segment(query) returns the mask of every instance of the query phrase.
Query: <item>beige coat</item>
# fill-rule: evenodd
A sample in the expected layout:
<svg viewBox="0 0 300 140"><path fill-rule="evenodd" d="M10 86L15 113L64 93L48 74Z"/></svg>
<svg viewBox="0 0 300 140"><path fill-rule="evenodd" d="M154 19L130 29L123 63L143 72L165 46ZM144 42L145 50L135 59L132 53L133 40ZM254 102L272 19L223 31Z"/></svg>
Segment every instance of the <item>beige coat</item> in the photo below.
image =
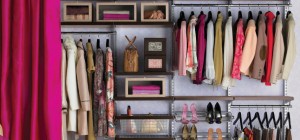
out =
<svg viewBox="0 0 300 140"><path fill-rule="evenodd" d="M93 57L93 51L92 44L88 42L86 45L87 49L87 60L88 66L87 64L88 69L87 67L88 77L88 84L90 96L90 100L92 100L92 95L93 91L92 87L93 83L93 74L95 70L94 62ZM92 109L90 112L89 110L88 119L88 140L94 140L96 139L94 134L93 121L93 114ZM92 106L92 102L90 102L90 106Z"/></svg>
<svg viewBox="0 0 300 140"><path fill-rule="evenodd" d="M259 16L258 25L258 37L257 42L256 51L253 64L251 77L257 79L261 80L262 76L263 74L264 76L264 70L266 58L266 54L267 42L266 29L265 16L266 15L262 14Z"/></svg>
<svg viewBox="0 0 300 140"><path fill-rule="evenodd" d="M67 125L66 119L67 113L68 104L66 98L67 98L66 95L66 67L67 69L66 64L66 52L62 43L62 55L61 70L61 74L62 90L62 140L67 140L67 129L66 125Z"/></svg>
<svg viewBox="0 0 300 140"><path fill-rule="evenodd" d="M81 41L80 40L77 44L78 49L77 50L77 59L76 72L77 76L78 90L80 99L80 103L81 107L79 111L78 112L78 134L81 135L88 135L88 126L87 111L90 111L90 99L89 94L87 77L86 64L84 56L84 52L83 45Z"/></svg>
<svg viewBox="0 0 300 140"><path fill-rule="evenodd" d="M296 54L296 49L295 26L295 22L292 13L288 16L287 20L287 24L286 47L286 54L283 69L283 73L282 78L286 80L288 79L290 72L295 62Z"/></svg>
<svg viewBox="0 0 300 140"><path fill-rule="evenodd" d="M278 15L277 18L275 28L275 35L274 42L273 55L272 64L271 75L270 82L274 84L279 80L282 79L282 70L283 66L284 50L284 42L282 32L282 22L281 15Z"/></svg>
<svg viewBox="0 0 300 140"><path fill-rule="evenodd" d="M252 62L254 58L256 50L257 42L256 28L255 21L253 20L249 20L246 31L245 36L246 37L243 49L241 61L240 68L240 72L248 76L249 74L249 69Z"/></svg>

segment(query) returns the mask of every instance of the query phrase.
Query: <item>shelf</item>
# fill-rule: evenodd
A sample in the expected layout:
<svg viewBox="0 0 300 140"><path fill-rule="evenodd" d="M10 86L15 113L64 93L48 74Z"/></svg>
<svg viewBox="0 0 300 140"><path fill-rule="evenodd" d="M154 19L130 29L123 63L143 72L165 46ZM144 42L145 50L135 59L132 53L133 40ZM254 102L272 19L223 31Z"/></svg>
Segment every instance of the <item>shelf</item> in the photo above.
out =
<svg viewBox="0 0 300 140"><path fill-rule="evenodd" d="M290 96L231 96L235 99L233 100L277 100L290 101L294 100L294 97Z"/></svg>
<svg viewBox="0 0 300 140"><path fill-rule="evenodd" d="M124 114L123 114L119 116L116 116L115 118L120 120L123 119L173 119L175 118L171 115L165 114L150 114L152 115L146 114L135 114L132 116L128 116Z"/></svg>
<svg viewBox="0 0 300 140"><path fill-rule="evenodd" d="M173 23L171 22L61 22L61 25L151 25L164 26L168 26L172 27L173 25Z"/></svg>
<svg viewBox="0 0 300 140"><path fill-rule="evenodd" d="M165 97L116 97L115 100L120 101L124 101L129 100L127 101L138 100L160 100L208 100L213 101L211 100L217 101L215 100L225 101L229 101L248 100L275 100L290 101L294 100L294 97L290 96L169 96Z"/></svg>
<svg viewBox="0 0 300 140"><path fill-rule="evenodd" d="M117 135L116 138L116 140L173 140L173 138L168 136L162 136L150 135L142 136L144 135L136 136L121 136Z"/></svg>
<svg viewBox="0 0 300 140"><path fill-rule="evenodd" d="M230 101L234 100L233 96L174 96L174 99L177 100L219 100Z"/></svg>
<svg viewBox="0 0 300 140"><path fill-rule="evenodd" d="M115 97L115 100L118 101L132 101L134 100L138 101L142 101L149 100L149 101L151 100L155 101L160 100L173 100L173 97L171 96L168 96L164 97Z"/></svg>
<svg viewBox="0 0 300 140"><path fill-rule="evenodd" d="M197 138L208 138L208 132L198 132L197 134ZM229 133L224 133L223 131L222 136L222 138L231 138L231 134ZM177 138L182 138L182 133L176 133L175 136ZM218 135L215 131L213 134L213 138L218 138ZM190 136L190 133L189 134Z"/></svg>
<svg viewBox="0 0 300 140"><path fill-rule="evenodd" d="M136 72L138 73L130 72L117 72L116 71L115 76L138 76L153 75L168 75L172 76L175 74L172 72L146 72L142 73Z"/></svg>
<svg viewBox="0 0 300 140"><path fill-rule="evenodd" d="M222 123L225 122L231 122L234 117L233 116L231 112L222 112ZM197 112L197 116L199 120L198 122L206 122L206 118L207 114L206 112ZM182 111L175 111L175 121L177 122L181 122ZM190 111L188 111L187 114L187 120L191 120L192 116L192 112Z"/></svg>

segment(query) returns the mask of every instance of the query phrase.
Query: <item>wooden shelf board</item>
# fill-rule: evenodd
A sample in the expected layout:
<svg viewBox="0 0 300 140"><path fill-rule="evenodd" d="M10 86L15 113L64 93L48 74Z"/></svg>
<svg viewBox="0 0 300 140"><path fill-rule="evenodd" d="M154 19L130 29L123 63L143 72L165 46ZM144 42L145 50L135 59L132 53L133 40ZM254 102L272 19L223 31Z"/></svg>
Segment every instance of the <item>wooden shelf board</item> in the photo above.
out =
<svg viewBox="0 0 300 140"><path fill-rule="evenodd" d="M174 75L174 73L172 72L146 72L142 73L138 72L137 73L129 72L131 73L125 72L117 72L116 71L115 76L129 76L133 75L134 76L139 75L143 76L144 75Z"/></svg>
<svg viewBox="0 0 300 140"><path fill-rule="evenodd" d="M165 100L173 100L173 97L172 96L169 96L165 97L116 97L115 100L118 101L132 101L137 100L135 101L140 101L145 100L143 101L147 100L150 101Z"/></svg>
<svg viewBox="0 0 300 140"><path fill-rule="evenodd" d="M290 101L294 100L294 97L290 96L231 96L235 99L233 100L279 100Z"/></svg>
<svg viewBox="0 0 300 140"><path fill-rule="evenodd" d="M172 27L173 25L173 23L171 22L61 22L61 25L153 25L164 26L168 26Z"/></svg>
<svg viewBox="0 0 300 140"><path fill-rule="evenodd" d="M116 119L174 119L174 116L166 114L160 114L158 115L154 114L150 115L146 114L135 114L134 116L130 116L124 115L123 114L119 116L115 116Z"/></svg>
<svg viewBox="0 0 300 140"><path fill-rule="evenodd" d="M231 96L174 96L174 99L177 100L221 100L232 101L233 99L233 97Z"/></svg>

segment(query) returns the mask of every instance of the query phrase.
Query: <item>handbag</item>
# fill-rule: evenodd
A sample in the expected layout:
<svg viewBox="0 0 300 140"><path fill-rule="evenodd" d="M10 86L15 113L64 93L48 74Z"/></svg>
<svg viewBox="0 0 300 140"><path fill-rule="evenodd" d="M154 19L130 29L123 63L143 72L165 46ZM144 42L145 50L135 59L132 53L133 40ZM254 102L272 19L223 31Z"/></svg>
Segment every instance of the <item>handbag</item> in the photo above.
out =
<svg viewBox="0 0 300 140"><path fill-rule="evenodd" d="M164 131L165 131L164 127L160 121L153 119L148 119L144 120L142 124L141 133L158 133ZM151 114L148 115L151 116Z"/></svg>
<svg viewBox="0 0 300 140"><path fill-rule="evenodd" d="M124 72L138 72L138 52L137 47L133 44L136 39L136 35L131 41L127 36L125 36L129 43L126 47L124 53Z"/></svg>

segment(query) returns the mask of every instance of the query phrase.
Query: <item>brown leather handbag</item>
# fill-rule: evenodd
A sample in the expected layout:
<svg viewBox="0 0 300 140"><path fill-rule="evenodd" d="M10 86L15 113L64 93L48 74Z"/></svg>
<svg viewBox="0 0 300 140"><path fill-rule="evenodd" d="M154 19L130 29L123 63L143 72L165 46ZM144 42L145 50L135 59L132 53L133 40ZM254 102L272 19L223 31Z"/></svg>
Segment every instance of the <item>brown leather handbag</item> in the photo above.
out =
<svg viewBox="0 0 300 140"><path fill-rule="evenodd" d="M131 41L127 36L125 36L126 38L129 42L130 43L126 46L124 54L124 72L138 72L138 52L137 47L133 44L136 39L136 35Z"/></svg>

